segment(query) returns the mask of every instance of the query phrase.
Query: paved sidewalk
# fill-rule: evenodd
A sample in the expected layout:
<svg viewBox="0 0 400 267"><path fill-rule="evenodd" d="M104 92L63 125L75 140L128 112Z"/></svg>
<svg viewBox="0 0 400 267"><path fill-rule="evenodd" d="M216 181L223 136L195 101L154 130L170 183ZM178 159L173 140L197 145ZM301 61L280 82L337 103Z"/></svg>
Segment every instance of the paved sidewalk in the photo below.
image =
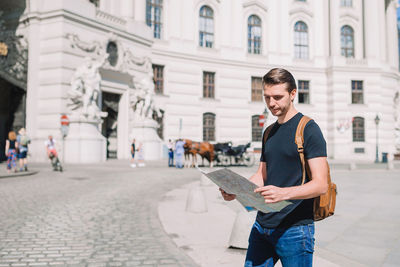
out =
<svg viewBox="0 0 400 267"><path fill-rule="evenodd" d="M165 167L167 161L149 162L145 168L130 168L128 161L109 161L102 164L78 165L66 165L63 173L53 172L49 163L31 163L30 169L39 171L36 175L0 179L0 266L53 266L57 264L67 266L204 266L242 266L246 250L228 249L228 242L239 206L234 202L223 201L214 185L199 186L200 173L193 169L178 169ZM371 164L354 171L334 166L332 176L339 189L336 215L316 224L315 267L349 266L400 266L400 208L400 170L375 169L376 165ZM184 212L189 188L203 188L207 200L208 212L197 214ZM233 167L236 171L248 177L257 168Z"/></svg>
<svg viewBox="0 0 400 267"><path fill-rule="evenodd" d="M339 191L336 214L332 217L316 223L316 242L314 262L314 266L321 267L347 266L351 267L364 266L400 266L400 210L397 206L400 202L400 171L374 170L367 169L352 171L332 169L332 176L338 187ZM237 212L242 207L236 202L224 202L215 184L204 186L198 174L199 180L168 192L160 203L158 210L160 219L165 230L173 239L177 246L185 249L189 256L193 258L200 266L243 266L246 250L229 249L229 240ZM191 213L185 211L187 198L191 188L201 187L207 201L208 211L204 213ZM232 168L236 171L247 177L256 169Z"/></svg>

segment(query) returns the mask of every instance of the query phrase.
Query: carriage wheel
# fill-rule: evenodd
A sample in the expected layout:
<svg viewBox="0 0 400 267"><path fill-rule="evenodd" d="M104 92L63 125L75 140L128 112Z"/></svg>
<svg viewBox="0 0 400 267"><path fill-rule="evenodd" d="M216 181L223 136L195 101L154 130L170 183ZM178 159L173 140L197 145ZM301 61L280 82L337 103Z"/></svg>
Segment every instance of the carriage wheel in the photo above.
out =
<svg viewBox="0 0 400 267"><path fill-rule="evenodd" d="M248 167L250 167L254 165L255 161L254 154L246 152L245 152L242 157L243 159L244 164Z"/></svg>
<svg viewBox="0 0 400 267"><path fill-rule="evenodd" d="M228 156L222 156L221 159L221 164L226 167L227 166L231 165L230 164L230 157Z"/></svg>

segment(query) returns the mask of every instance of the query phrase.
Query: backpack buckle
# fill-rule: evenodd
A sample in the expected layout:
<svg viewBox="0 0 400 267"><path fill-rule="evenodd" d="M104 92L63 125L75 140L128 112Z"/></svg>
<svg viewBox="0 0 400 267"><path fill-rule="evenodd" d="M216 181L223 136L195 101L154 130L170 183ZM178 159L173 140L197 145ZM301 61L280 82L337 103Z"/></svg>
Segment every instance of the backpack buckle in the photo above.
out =
<svg viewBox="0 0 400 267"><path fill-rule="evenodd" d="M300 153L303 153L304 149L303 147L298 147L297 151Z"/></svg>

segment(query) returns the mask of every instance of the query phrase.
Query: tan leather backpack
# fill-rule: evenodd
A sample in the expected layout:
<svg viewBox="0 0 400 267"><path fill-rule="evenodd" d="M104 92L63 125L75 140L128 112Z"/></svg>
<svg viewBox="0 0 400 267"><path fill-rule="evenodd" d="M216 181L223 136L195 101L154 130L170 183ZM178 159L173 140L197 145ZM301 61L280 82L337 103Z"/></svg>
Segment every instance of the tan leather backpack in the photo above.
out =
<svg viewBox="0 0 400 267"><path fill-rule="evenodd" d="M329 165L328 166L328 189L326 193L318 197L314 198L314 221L322 220L334 214L336 202L337 189L336 185L331 181ZM304 154L304 146L303 148L304 140L304 129L307 123L312 119L306 116L303 116L300 121L296 129L295 142L297 146L301 162L302 168L302 186L305 182L306 172L307 172L309 178L312 179L311 173L308 164L305 159ZM272 128L274 124L270 124L264 132L263 141L265 145L265 143Z"/></svg>

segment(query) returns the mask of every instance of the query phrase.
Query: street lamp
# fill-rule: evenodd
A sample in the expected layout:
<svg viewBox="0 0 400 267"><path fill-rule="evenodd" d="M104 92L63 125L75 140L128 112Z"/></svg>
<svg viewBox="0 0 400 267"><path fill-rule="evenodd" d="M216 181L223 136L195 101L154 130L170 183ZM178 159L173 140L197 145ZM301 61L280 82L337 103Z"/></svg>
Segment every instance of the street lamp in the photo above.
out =
<svg viewBox="0 0 400 267"><path fill-rule="evenodd" d="M377 114L374 120L376 125L376 154L375 163L379 163L378 150L378 128L380 120L379 116L377 115L379 114Z"/></svg>

